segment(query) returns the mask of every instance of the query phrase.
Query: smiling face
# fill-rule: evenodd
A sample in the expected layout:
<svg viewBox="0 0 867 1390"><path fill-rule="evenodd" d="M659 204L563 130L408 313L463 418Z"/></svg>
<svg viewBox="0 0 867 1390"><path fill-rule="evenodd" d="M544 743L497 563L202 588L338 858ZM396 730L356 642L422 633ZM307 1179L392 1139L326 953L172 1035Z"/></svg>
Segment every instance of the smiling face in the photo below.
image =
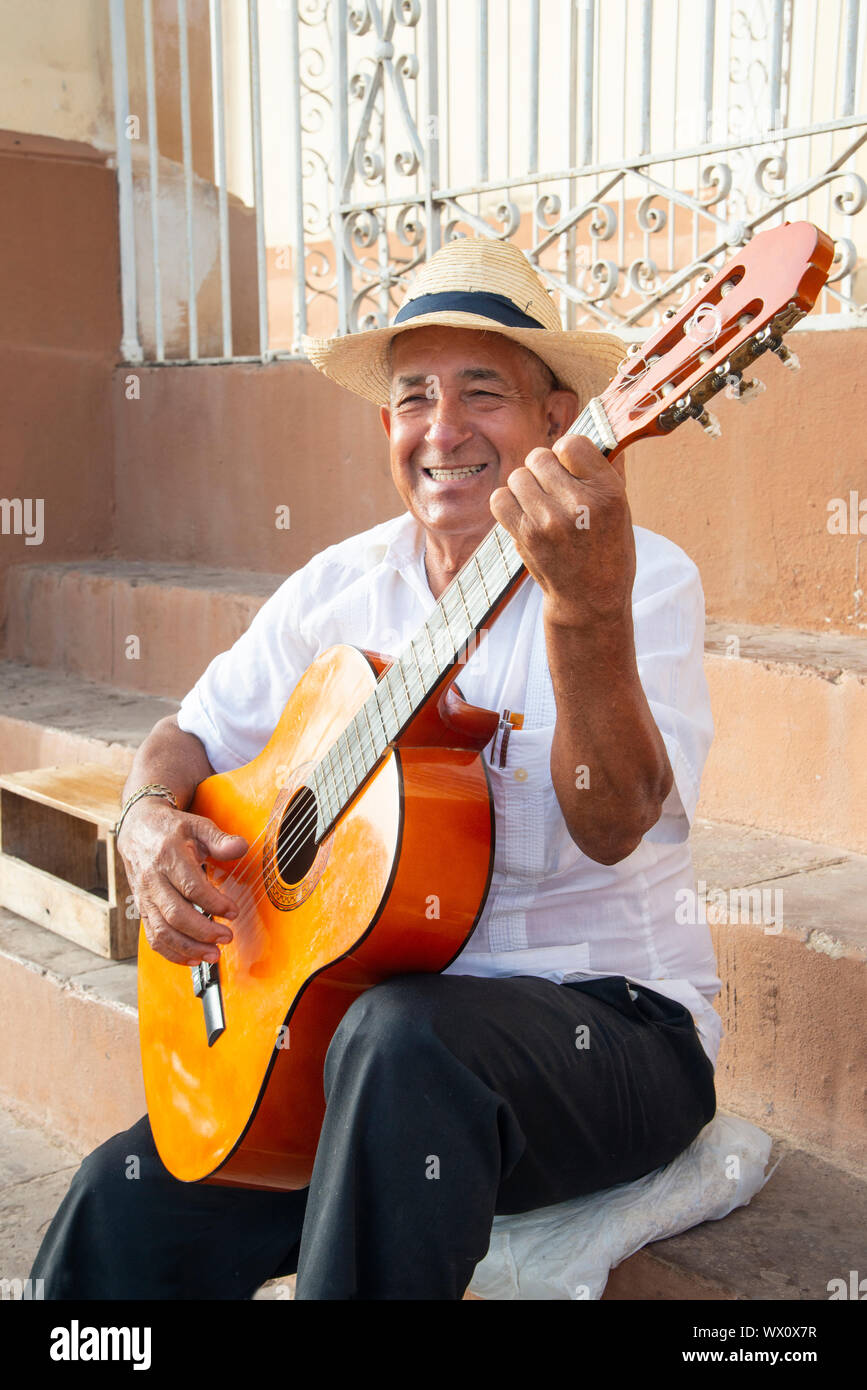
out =
<svg viewBox="0 0 867 1390"><path fill-rule="evenodd" d="M400 333L392 341L391 404L381 408L381 419L389 439L392 477L403 502L419 521L438 550L463 564L494 524L488 499L536 446L551 447L580 413L574 393L548 388L544 365L503 334L442 326L426 326Z"/></svg>

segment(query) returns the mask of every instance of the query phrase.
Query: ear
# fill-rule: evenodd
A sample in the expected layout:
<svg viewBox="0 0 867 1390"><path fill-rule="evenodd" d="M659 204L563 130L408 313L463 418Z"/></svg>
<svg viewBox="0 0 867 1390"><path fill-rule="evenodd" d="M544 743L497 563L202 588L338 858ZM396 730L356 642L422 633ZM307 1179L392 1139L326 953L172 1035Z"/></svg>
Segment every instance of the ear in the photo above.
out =
<svg viewBox="0 0 867 1390"><path fill-rule="evenodd" d="M389 407L381 406L380 409L380 419L384 430L388 438L390 439L391 412Z"/></svg>
<svg viewBox="0 0 867 1390"><path fill-rule="evenodd" d="M562 437L580 413L580 405L577 395L570 390L562 389L550 393L545 403L546 419L546 426L549 437L555 439Z"/></svg>

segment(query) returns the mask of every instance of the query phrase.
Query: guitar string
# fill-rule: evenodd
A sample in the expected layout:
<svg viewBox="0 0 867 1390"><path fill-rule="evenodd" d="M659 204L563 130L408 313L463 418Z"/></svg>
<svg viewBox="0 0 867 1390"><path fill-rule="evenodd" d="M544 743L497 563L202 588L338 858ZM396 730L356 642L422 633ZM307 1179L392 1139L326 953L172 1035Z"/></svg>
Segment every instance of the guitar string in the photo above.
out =
<svg viewBox="0 0 867 1390"><path fill-rule="evenodd" d="M386 740L381 750L376 753L376 742L372 732L371 722L366 713L368 705L378 705L375 692L385 685L390 696L395 717L400 720L391 687L393 673L397 670L403 670L403 663L411 653L418 669L418 674L413 670L411 665L406 668L403 681L404 692L409 696L410 703L409 712L412 713L412 702L428 693L442 676L443 672L453 665L462 647L484 619L484 609L477 623L470 618L472 629L462 641L456 644L452 636L450 643L449 658L440 665L436 664L429 675L423 675L417 653L422 634L427 637L435 662L439 664L439 656L430 639L432 631L438 640L440 632L447 632L449 615L445 601L447 595L445 591L440 600L440 607L396 656L394 662L383 675L370 695L353 717L334 744L327 750L317 764L322 770L322 779L326 784L327 793L327 779L330 775L334 790L338 792L333 756L333 752L339 742L339 738L347 734L353 722L357 721L360 714L364 713L370 734L370 747L374 755L374 762L367 766L363 737L355 743L348 743L349 765L353 778L355 774L354 749L358 747L361 751L361 760L364 767L363 780L379 760L391 740L387 734L381 708L378 709L379 719ZM467 563L471 578L463 583L461 601L466 612L466 600L474 604L484 595L486 610L492 606L488 585L485 583L480 564L474 564L476 555ZM343 769L344 761L342 753L338 758L338 771L345 788L349 789ZM514 574L504 562L505 575L509 581L515 577L516 572ZM502 590L497 589L494 604L502 597ZM295 841L290 843L290 852L300 841L298 836ZM433 619L438 617L443 620L436 626L432 626ZM338 817L345 807L338 803ZM330 769L326 767L326 758L332 763ZM313 819L312 814L304 824L308 825ZM461 593L455 582L454 592ZM245 860L251 856L248 850ZM358 787L353 787L353 796ZM261 839L264 830L256 839ZM405 722L400 721L398 728ZM425 667L429 659L425 658ZM493 529L486 540L493 534ZM409 676L408 684L405 676ZM483 542L480 551L486 542ZM302 836L306 831L302 830ZM450 585L449 590L454 587Z"/></svg>
<svg viewBox="0 0 867 1390"><path fill-rule="evenodd" d="M317 801L317 806L307 812L293 828L294 836L283 850L276 856L272 873L263 872L262 881L264 886L262 891L255 891L248 910L253 912L264 899L299 846L309 834L310 829L315 825L320 807ZM430 691L436 684L441 671L434 670L432 685L428 686L422 679L422 672L414 673L410 665L404 670L402 663L405 655L412 652L419 634L416 634L399 655L388 671L377 684L377 688L388 681L390 674L396 670L401 670L404 693L409 703L409 711L412 712L414 702ZM472 577L470 583L463 586L463 600L473 603L484 595L486 605L490 605L490 598L487 589L480 574ZM356 794L358 788L379 761L389 745L388 742L380 753L376 754L374 762L367 768L363 744L359 742L356 746L361 750L362 764L365 768L362 780L353 787L352 796ZM451 654L451 660L445 665L445 669L452 665L465 643L461 642ZM389 693L396 718L400 720L392 691L389 683ZM352 757L353 745L349 744L349 751L353 780L355 775L354 761ZM340 805L335 820L342 813L351 797L345 803ZM510 579L515 577L504 560L504 568ZM348 786L340 762L341 776L348 791ZM446 628L448 624L448 612L443 610ZM236 921L237 925L244 926L240 916ZM375 754L375 744L371 743L371 749ZM376 697L373 691L369 699ZM452 648L456 645L452 637ZM424 626L430 631L429 623ZM406 721L400 721L399 728ZM330 748L325 756L330 755Z"/></svg>
<svg viewBox="0 0 867 1390"><path fill-rule="evenodd" d="M260 889L258 880L253 884L248 883L248 875L250 870L258 867L259 859L258 842L265 837L276 818L276 813L272 811L264 827L251 843L244 855L227 878L218 884L224 891L231 885L253 889L252 898L245 906L234 921L235 929L242 929L248 924L259 905L265 898L300 845L308 837L310 829L315 826L321 808L317 797L314 807L293 827L294 837L276 857L272 872L263 870ZM380 686L386 683L391 672L400 669L404 653L413 649L422 631L430 635L430 619L413 638L404 650L398 654L393 664L383 676L362 706L361 710L372 700L377 703L376 692ZM403 686L411 707L413 701L428 693L428 687L422 677L421 668L417 677L409 667L409 684L404 677ZM473 578L470 585L465 586L465 597L472 603L483 593L489 602L487 587L480 576ZM376 753L376 743L371 739L371 752L375 755L373 763L367 768L364 746L360 741L357 746L361 749L361 761L365 770L361 780L363 782L379 761L388 747L391 740L386 743L380 753ZM319 761L318 766L324 765L325 758L330 758L337 741L336 740ZM344 805L339 804L335 820L340 816L352 797L348 797ZM349 744L349 751L353 777L355 772L352 744ZM399 719L390 684L389 693L395 716ZM348 792L348 786L342 768L342 761L339 760L341 778ZM332 759L331 776L333 784L337 792L337 784ZM432 674L433 687L437 682L437 677L442 674L435 669ZM439 630L447 630L448 615L443 608L442 615L445 619L445 625ZM352 722L350 721L340 737L346 735ZM452 658L457 656L463 643L458 646L458 652L452 652ZM356 795L360 782L353 789L352 796ZM381 718L380 710L380 721L383 725L383 733L386 733L385 725ZM328 775L323 771L323 780ZM309 784L302 783L298 790L304 786ZM418 690L414 688L418 681ZM330 805L325 808L330 812ZM440 600L445 598L445 592Z"/></svg>
<svg viewBox="0 0 867 1390"><path fill-rule="evenodd" d="M249 909L254 910L264 899L268 894L268 890L279 878L283 870L298 848L308 836L311 828L315 826L320 808L317 801L317 805L304 815L299 822L293 827L294 837L280 853L275 858L273 871L269 877L267 871L263 875L264 891L255 893ZM405 673L399 664L402 660L403 652L377 685L377 687L386 682L388 674L400 668L403 679L404 691L409 702L410 712L412 711L414 701L424 696L430 690L421 679L421 671L417 677L409 666ZM465 586L464 593L465 598L472 602L475 597L484 593L487 601L487 594L479 578L470 586ZM362 763L365 767L365 771L361 781L363 782L379 761L392 741L390 739L381 752L375 756L375 760L370 767L366 766L363 744L359 742L356 746L362 751ZM340 805L335 820L342 814L352 797L348 797L347 803ZM352 745L349 746L350 764L354 776L354 763L352 757ZM460 643L457 651L452 653L452 661L447 664L452 664L464 643ZM352 792L353 797L356 793L361 783L357 783ZM392 702L395 712L395 717L399 719L396 706L392 697ZM408 645L408 649L412 649L415 640L415 636ZM435 672L433 685L437 684L437 676ZM348 788L343 775L341 762L341 776ZM375 752L375 744L370 746ZM389 686L389 695L393 694Z"/></svg>
<svg viewBox="0 0 867 1390"><path fill-rule="evenodd" d="M427 635L435 660L439 659L436 651L430 641L430 634L432 630L438 637L438 631L447 631L448 616L443 607L442 614L447 621L437 629L431 627L432 618L426 622L400 652L396 656L393 663L383 675L368 698L362 705L347 725L338 738L325 752L316 765L316 767L323 767L323 782L328 773L324 768L325 758L332 759L330 774L336 792L337 788L332 756L334 748L338 745L339 738L345 735L354 719L361 713L366 710L366 706L372 702L376 703L375 694L377 689L386 684L388 676L397 668L402 661L405 653L412 651L414 653L416 644L421 634ZM258 859L258 853L255 848L257 844L267 833L276 813L272 812L263 828L251 843L244 855L236 864L235 868L223 883L234 882L237 875L247 868L254 860ZM486 600L490 604L490 598L487 587L481 574L473 574L469 584L464 586L465 597L474 602L479 593L483 593ZM452 652L448 661L442 669L434 671L433 680L434 686L441 677L443 669L447 669L449 664L453 664L455 658L473 633L469 633L466 640L459 644L457 650ZM412 699L422 696L428 692L428 687L423 683L418 692L410 692L405 679L403 684ZM386 743L380 753L376 754L374 762L370 768L365 768L365 777L382 755L391 740L386 736ZM447 595L457 581L453 581L444 592L439 602L442 606ZM350 746L350 764L354 774L354 763L352 759L352 747ZM340 767L340 774L345 786L348 785L342 771L342 761ZM360 741L357 746L362 749L362 761L364 757L363 742ZM380 710L380 721L385 734L385 725L382 719ZM371 736L371 749L375 750L375 742ZM476 558L475 554L467 565L471 566ZM514 577L506 566L506 571L510 579ZM397 710L392 697L392 705L397 718ZM502 595L499 591L494 602L496 603ZM340 806L337 815L341 814L345 806ZM416 680L415 674L411 672L411 680ZM485 539L487 541L493 533L493 529ZM301 783L298 790L305 785L310 783ZM370 720L367 718L367 724L370 729ZM484 613L479 621L484 621ZM420 665L416 658L416 666ZM474 630L479 626L475 623ZM479 547L480 551L485 542ZM432 617L438 616L435 612ZM419 676L421 672L419 667ZM460 578L460 574L456 579Z"/></svg>

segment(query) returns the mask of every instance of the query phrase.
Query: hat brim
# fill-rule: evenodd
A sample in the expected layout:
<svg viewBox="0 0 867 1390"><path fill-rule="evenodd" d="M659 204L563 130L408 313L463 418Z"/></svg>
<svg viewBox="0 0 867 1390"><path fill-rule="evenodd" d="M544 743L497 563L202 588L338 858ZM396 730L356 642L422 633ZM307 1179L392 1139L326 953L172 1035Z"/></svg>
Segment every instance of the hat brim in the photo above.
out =
<svg viewBox="0 0 867 1390"><path fill-rule="evenodd" d="M418 316L398 325L325 339L303 336L303 350L314 367L336 383L378 405L388 405L390 400L390 371L387 346L399 334L426 326L437 325L498 333L529 349L548 365L561 387L575 392L582 410L589 399L600 394L613 376L626 351L626 344L615 336L596 331L535 329L506 326L492 319L461 311L447 310Z"/></svg>

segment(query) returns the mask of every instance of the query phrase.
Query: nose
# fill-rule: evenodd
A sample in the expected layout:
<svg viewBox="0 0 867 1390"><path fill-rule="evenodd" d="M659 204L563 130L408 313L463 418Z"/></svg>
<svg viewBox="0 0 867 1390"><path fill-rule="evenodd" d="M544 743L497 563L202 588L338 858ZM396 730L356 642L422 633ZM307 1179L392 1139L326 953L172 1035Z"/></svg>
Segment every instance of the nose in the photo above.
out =
<svg viewBox="0 0 867 1390"><path fill-rule="evenodd" d="M464 405L459 399L441 393L434 399L425 433L425 442L443 455L452 453L472 436L473 430Z"/></svg>

